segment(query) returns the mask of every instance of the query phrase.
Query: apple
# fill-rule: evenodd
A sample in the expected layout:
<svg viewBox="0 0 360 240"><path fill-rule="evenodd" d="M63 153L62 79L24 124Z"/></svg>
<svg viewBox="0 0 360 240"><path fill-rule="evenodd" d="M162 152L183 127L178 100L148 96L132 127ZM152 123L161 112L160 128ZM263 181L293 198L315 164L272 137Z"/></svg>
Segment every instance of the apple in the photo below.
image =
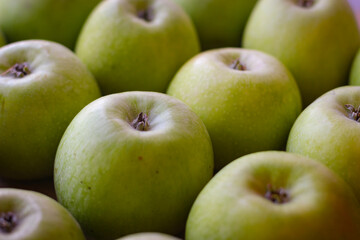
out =
<svg viewBox="0 0 360 240"><path fill-rule="evenodd" d="M276 150L285 149L286 141L291 127L301 110L301 97L296 83L291 74L282 63L271 56L258 51L235 48L225 48L221 49L209 50L196 56L186 63L178 72L170 84L167 93L181 100L190 106L203 121L208 130L213 144L215 159L215 169L219 170L234 159L246 154L263 150Z"/></svg>
<svg viewBox="0 0 360 240"><path fill-rule="evenodd" d="M101 0L38 0L34 1L24 0L0 0L0 26L3 30L8 41L11 42L30 39L42 39L54 41L61 43L69 48L73 49L78 35L84 22L91 11Z"/></svg>
<svg viewBox="0 0 360 240"><path fill-rule="evenodd" d="M92 101L101 96L100 91L94 78L81 61L69 50L63 46L53 42L38 40L28 40L6 45L0 49L0 177L14 179L37 179L52 176L55 156L57 147L66 128L74 116L85 106Z"/></svg>
<svg viewBox="0 0 360 240"><path fill-rule="evenodd" d="M321 162L338 174L351 186L354 191L356 196L360 201L360 119L360 86L343 86L330 91L320 97L305 109L299 116L291 130L287 144L287 151L301 154L312 158Z"/></svg>
<svg viewBox="0 0 360 240"><path fill-rule="evenodd" d="M117 239L119 240L181 240L178 238L176 238L172 236L166 234L158 233L135 233L137 234L132 234L124 237L122 238Z"/></svg>
<svg viewBox="0 0 360 240"><path fill-rule="evenodd" d="M221 170L205 187L198 196L190 212L186 227L185 240L227 240L231 239L262 240L289 239L294 240L358 240L360 235L360 204L347 184L333 172L321 164L311 159L295 154L283 152L269 151L250 154L234 161Z"/></svg>
<svg viewBox="0 0 360 240"><path fill-rule="evenodd" d="M173 0L177 3L187 12L193 21L198 33L202 49L204 50L213 48L228 47L239 47L240 45L243 31L248 18L257 0L243 0L239 1L227 0L204 0L200 1L188 0Z"/></svg>
<svg viewBox="0 0 360 240"><path fill-rule="evenodd" d="M188 15L177 5L170 0L147 0L139 1L117 0L108 0L101 3L92 13L86 23L79 37L76 47L76 53L92 72L99 83L101 90L104 95L112 93L135 90L164 92L174 74L184 62L199 52L199 44L196 31Z"/></svg>
<svg viewBox="0 0 360 240"><path fill-rule="evenodd" d="M356 56L353 61L350 73L349 85L355 85L359 86L360 84L360 51L359 49L356 55Z"/></svg>
<svg viewBox="0 0 360 240"><path fill-rule="evenodd" d="M32 191L8 188L0 188L0 239L5 240L74 240L86 240L79 225L69 212L62 206L59 203L45 195Z"/></svg>
<svg viewBox="0 0 360 240"><path fill-rule="evenodd" d="M243 38L243 47L260 50L268 53L274 56L284 63L293 74L299 86L303 101L303 105L307 106L318 97L324 93L334 88L347 84L351 63L360 45L360 36L356 20L349 4L346 0L294 0L290 1L278 0L264 0L259 2L253 11L246 26Z"/></svg>
<svg viewBox="0 0 360 240"><path fill-rule="evenodd" d="M75 117L67 129L61 141L56 155L54 175L55 188L58 201L69 210L80 223L86 233L100 239L113 239L129 234L141 232L161 232L174 235L181 233L184 229L187 215L195 198L202 188L211 179L213 172L213 152L209 135L202 121L190 108L180 101L165 94L152 92L125 92L105 96L89 104Z"/></svg>
<svg viewBox="0 0 360 240"><path fill-rule="evenodd" d="M0 47L1 47L5 45L6 45L6 41L2 32L1 30L0 32Z"/></svg>

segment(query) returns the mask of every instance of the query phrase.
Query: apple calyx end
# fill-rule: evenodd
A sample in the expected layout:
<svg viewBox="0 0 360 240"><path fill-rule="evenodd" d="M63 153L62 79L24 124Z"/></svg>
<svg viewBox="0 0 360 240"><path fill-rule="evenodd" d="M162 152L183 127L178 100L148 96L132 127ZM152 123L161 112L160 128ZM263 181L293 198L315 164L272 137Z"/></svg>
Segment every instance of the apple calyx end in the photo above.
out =
<svg viewBox="0 0 360 240"><path fill-rule="evenodd" d="M298 0L297 5L304 8L309 8L313 6L315 2L315 0Z"/></svg>
<svg viewBox="0 0 360 240"><path fill-rule="evenodd" d="M151 22L153 20L154 16L153 12L151 8L145 8L147 9L142 9L137 11L137 17L147 22Z"/></svg>
<svg viewBox="0 0 360 240"><path fill-rule="evenodd" d="M349 104L345 104L344 106L348 114L348 118L349 118L357 122L360 122L360 104L358 108L355 108L353 105Z"/></svg>
<svg viewBox="0 0 360 240"><path fill-rule="evenodd" d="M22 63L17 63L1 74L1 76L9 76L17 78L21 78L25 76L30 74L31 72L29 66L30 65L26 62Z"/></svg>
<svg viewBox="0 0 360 240"><path fill-rule="evenodd" d="M140 112L136 118L131 122L131 126L135 129L141 131L145 131L149 130L149 126L150 128L148 121L148 117L146 113Z"/></svg>
<svg viewBox="0 0 360 240"><path fill-rule="evenodd" d="M11 212L4 212L0 214L0 232L7 233L8 233L12 232L15 227L16 227L18 223L18 219L15 213Z"/></svg>
<svg viewBox="0 0 360 240"><path fill-rule="evenodd" d="M265 194L265 198L276 204L282 204L287 203L290 199L289 200L289 195L285 189L283 188L276 189L270 184L267 185L267 190Z"/></svg>
<svg viewBox="0 0 360 240"><path fill-rule="evenodd" d="M234 60L230 66L232 69L236 70L245 71L247 70L245 65L241 63L239 58L235 60L235 62Z"/></svg>

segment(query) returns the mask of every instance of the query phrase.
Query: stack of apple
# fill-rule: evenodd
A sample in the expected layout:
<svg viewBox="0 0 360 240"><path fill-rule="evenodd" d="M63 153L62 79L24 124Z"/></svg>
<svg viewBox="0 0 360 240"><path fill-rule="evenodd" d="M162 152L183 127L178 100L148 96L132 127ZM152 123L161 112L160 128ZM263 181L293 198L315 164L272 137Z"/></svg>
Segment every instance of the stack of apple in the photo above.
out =
<svg viewBox="0 0 360 240"><path fill-rule="evenodd" d="M85 235L92 239L159 240L185 239L190 240L339 239L360 240L360 85L360 62L360 33L349 3L345 0L108 0L37 0L0 0L0 79L0 178L26 182L53 177L57 201L37 192L4 188L0 189L0 240L85 239Z"/></svg>

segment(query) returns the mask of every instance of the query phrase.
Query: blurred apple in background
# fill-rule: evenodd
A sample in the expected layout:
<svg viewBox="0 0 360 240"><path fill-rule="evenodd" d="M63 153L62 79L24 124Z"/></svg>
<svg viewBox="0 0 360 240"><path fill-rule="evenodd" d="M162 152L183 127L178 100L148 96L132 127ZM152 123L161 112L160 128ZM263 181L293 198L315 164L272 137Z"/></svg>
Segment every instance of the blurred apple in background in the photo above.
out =
<svg viewBox="0 0 360 240"><path fill-rule="evenodd" d="M349 85L360 85L360 48L356 56L353 61L350 73Z"/></svg>
<svg viewBox="0 0 360 240"><path fill-rule="evenodd" d="M86 105L100 96L100 92L95 79L73 52L61 45L53 42L38 40L27 40L6 45L0 49L0 161L0 177L12 179L34 179L50 177L53 173L53 165L57 148L64 131L75 115Z"/></svg>
<svg viewBox="0 0 360 240"><path fill-rule="evenodd" d="M77 38L83 24L90 12L101 0L38 0L34 1L24 0L0 0L0 26L2 29L8 42L12 42L29 39L44 39L58 42L73 50Z"/></svg>
<svg viewBox="0 0 360 240"><path fill-rule="evenodd" d="M323 165L313 160L300 155L283 152L275 152L271 151L251 154L235 160L220 171L205 187L201 192L193 205L187 222L185 240L192 240L276 240L280 239L303 240L358 240L360 235L360 205L348 185L339 177Z"/></svg>
<svg viewBox="0 0 360 240"><path fill-rule="evenodd" d="M301 154L312 158L321 162L338 174L352 187L358 199L360 200L360 103L360 86L343 86L330 91L318 98L302 112L292 127L287 144L287 151Z"/></svg>
<svg viewBox="0 0 360 240"><path fill-rule="evenodd" d="M77 42L76 53L98 80L103 95L132 90L139 90L164 92L173 75L184 62L199 52L199 44L196 31L190 19L183 9L171 0L141 0L137 1L119 0L108 0L102 2L92 13L86 22Z"/></svg>
<svg viewBox="0 0 360 240"><path fill-rule="evenodd" d="M182 6L192 19L198 32L201 45L203 50L214 48L227 47L239 47L241 43L242 35L247 20L257 0L239 0L235 1L231 0L172 0Z"/></svg>
<svg viewBox="0 0 360 240"><path fill-rule="evenodd" d="M66 209L54 200L42 194L30 191L6 188L0 188L0 240L57 240L86 240L79 225L77 222Z"/></svg>
<svg viewBox="0 0 360 240"><path fill-rule="evenodd" d="M167 93L181 100L187 104L198 114L205 124L210 134L213 145L215 157L215 169L219 170L234 159L246 154L263 150L280 150L285 149L286 141L291 127L301 110L301 97L296 83L291 74L281 62L269 55L258 51L235 48L225 48L206 51L192 58L180 69L170 84Z"/></svg>
<svg viewBox="0 0 360 240"><path fill-rule="evenodd" d="M129 234L147 231L154 231L177 235L184 231L187 216L193 202L200 191L213 175L213 151L209 135L202 121L190 108L180 101L167 95L153 92L126 92L106 96L94 101L84 108L73 120L63 136L56 155L54 177L56 192L59 202L65 206L75 217L79 221L85 232L100 239L114 239Z"/></svg>
<svg viewBox="0 0 360 240"><path fill-rule="evenodd" d="M248 21L244 34L243 43L245 48L256 49L269 53L276 57L286 65L292 73L299 86L303 101L304 106L308 105L318 97L324 93L336 87L347 84L352 61L356 53L360 46L360 37L356 20L348 2L344 0L299 0L295 1L273 0L262 0L257 4Z"/></svg>

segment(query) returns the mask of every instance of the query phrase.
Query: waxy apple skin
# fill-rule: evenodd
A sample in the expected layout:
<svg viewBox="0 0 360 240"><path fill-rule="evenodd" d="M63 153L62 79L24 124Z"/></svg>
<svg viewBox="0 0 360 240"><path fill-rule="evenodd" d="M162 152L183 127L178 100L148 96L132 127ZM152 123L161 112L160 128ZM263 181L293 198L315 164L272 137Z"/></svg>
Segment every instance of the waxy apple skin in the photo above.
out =
<svg viewBox="0 0 360 240"><path fill-rule="evenodd" d="M200 1L188 0L173 0L181 6L189 15L194 23L198 33L202 49L204 50L208 49L224 47L239 47L241 42L243 31L248 18L257 0L242 0L238 1L228 0L204 0Z"/></svg>
<svg viewBox="0 0 360 240"><path fill-rule="evenodd" d="M357 240L360 235L360 209L359 204L351 190L343 180L323 165L300 155L281 152L260 152L245 156L234 161L221 170L203 189L193 205L187 223L185 240L226 240L230 239L267 240L287 239L296 240ZM268 184L276 189L284 188L287 193L288 201L284 203L274 203L265 197Z"/></svg>
<svg viewBox="0 0 360 240"><path fill-rule="evenodd" d="M228 163L242 155L263 150L280 150L285 149L288 134L293 123L301 110L301 98L296 83L291 74L281 63L271 56L258 51L235 48L224 48L204 52L196 56L186 63L178 72L170 84L167 93L181 100L190 106L198 116L202 119L208 130L213 144L215 159L215 169L219 170ZM231 67L238 58L246 70L238 70Z"/></svg>
<svg viewBox="0 0 360 240"><path fill-rule="evenodd" d="M126 236L122 238L116 239L119 240L181 240L178 238L176 238L172 236L160 233L136 233L138 234L134 234Z"/></svg>
<svg viewBox="0 0 360 240"><path fill-rule="evenodd" d="M77 42L76 53L92 72L99 83L103 95L126 91L151 91L164 92L173 76L183 63L199 52L199 44L196 31L190 19L182 9L170 0L143 0L138 1L116 0L108 0L101 3L92 13L85 24ZM151 20L145 20L137 15L145 15L141 10L149 11L147 17Z"/></svg>
<svg viewBox="0 0 360 240"><path fill-rule="evenodd" d="M65 206L75 217L79 221L85 232L101 239L114 239L128 234L147 231L161 232L175 235L181 233L184 229L187 215L195 198L202 188L211 179L213 172L213 154L210 138L203 123L188 106L176 99L161 93L145 92L128 92L124 93L108 95L93 102L84 108L73 120L63 136L56 155L54 180L56 192L59 202ZM149 129L145 131L138 131L130 125L140 112L146 113L148 117Z"/></svg>
<svg viewBox="0 0 360 240"><path fill-rule="evenodd" d="M287 151L301 154L312 158L321 162L338 174L351 186L354 191L356 196L360 201L360 123L349 118L345 105L350 104L357 108L360 106L360 86L343 86L330 91L320 97L305 109L299 116L291 130L287 144Z"/></svg>
<svg viewBox="0 0 360 240"><path fill-rule="evenodd" d="M17 223L13 230L9 233L2 232L0 226L0 240L56 240L86 240L79 225L67 210L56 201L42 194L31 191L7 188L0 188L0 215L11 212L16 215Z"/></svg>
<svg viewBox="0 0 360 240"><path fill-rule="evenodd" d="M53 165L57 148L61 138L72 118L85 106L92 101L101 96L97 83L91 74L75 55L71 51L59 44L52 42L36 40L29 40L6 45L0 49L0 94L0 176L5 178L18 179L33 179L50 177L53 173ZM3 73L16 64L28 63L30 73L20 78Z"/></svg>
<svg viewBox="0 0 360 240"><path fill-rule="evenodd" d="M358 50L358 51L355 58L354 57L354 61L353 61L350 73L350 76L349 85L353 85L360 86L360 50Z"/></svg>
<svg viewBox="0 0 360 240"><path fill-rule="evenodd" d="M30 39L42 39L59 42L69 48L73 49L80 30L88 15L91 11L101 0L38 0L34 1L24 0L0 0L0 25L8 41L11 42Z"/></svg>
<svg viewBox="0 0 360 240"><path fill-rule="evenodd" d="M317 98L326 92L334 88L347 84L350 69L352 61L356 53L360 46L360 36L355 17L349 4L346 0L315 0L314 4L308 3L310 7L302 7L296 4L302 0L264 0L258 2L250 16L244 32L243 41L243 47L245 48L261 50L274 56L284 63L292 73L299 86L303 101L303 105L307 106Z"/></svg>

